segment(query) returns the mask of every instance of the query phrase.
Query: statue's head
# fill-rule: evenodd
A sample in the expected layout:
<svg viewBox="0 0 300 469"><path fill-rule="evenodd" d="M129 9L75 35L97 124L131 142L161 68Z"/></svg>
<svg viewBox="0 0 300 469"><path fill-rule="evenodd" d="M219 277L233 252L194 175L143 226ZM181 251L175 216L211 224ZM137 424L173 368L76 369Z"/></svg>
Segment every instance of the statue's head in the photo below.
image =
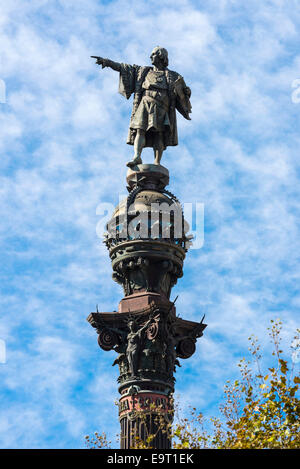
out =
<svg viewBox="0 0 300 469"><path fill-rule="evenodd" d="M154 48L150 56L151 60L153 65L158 65L159 63L166 67L168 66L168 52L165 48L157 46L157 47Z"/></svg>
<svg viewBox="0 0 300 469"><path fill-rule="evenodd" d="M130 331L135 332L137 331L137 324L135 320L129 320L128 325L128 326L130 330Z"/></svg>

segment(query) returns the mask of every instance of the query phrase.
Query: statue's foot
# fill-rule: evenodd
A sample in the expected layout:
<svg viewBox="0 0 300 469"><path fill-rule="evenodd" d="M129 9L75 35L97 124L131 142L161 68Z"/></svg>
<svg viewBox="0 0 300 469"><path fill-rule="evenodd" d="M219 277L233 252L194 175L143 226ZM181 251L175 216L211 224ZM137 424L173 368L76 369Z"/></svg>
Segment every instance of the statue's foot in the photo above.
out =
<svg viewBox="0 0 300 469"><path fill-rule="evenodd" d="M139 156L138 158L134 158L133 160L128 162L126 165L130 168L132 169L135 166L139 164L142 164L142 160Z"/></svg>

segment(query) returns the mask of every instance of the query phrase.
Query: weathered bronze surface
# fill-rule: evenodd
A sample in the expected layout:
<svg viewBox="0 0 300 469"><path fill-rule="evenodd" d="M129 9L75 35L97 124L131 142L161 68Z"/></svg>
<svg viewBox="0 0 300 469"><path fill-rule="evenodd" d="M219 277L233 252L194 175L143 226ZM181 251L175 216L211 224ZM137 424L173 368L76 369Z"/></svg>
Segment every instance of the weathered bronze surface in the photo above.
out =
<svg viewBox="0 0 300 469"><path fill-rule="evenodd" d="M104 351L114 350L119 354L114 363L119 365L120 373L119 381L120 385L119 390L122 394L123 389L129 386L138 384L140 388L147 390L147 385L150 379L152 385L156 383L163 387L164 392L168 395L174 391L174 380L173 373L180 364L178 358L187 359L194 353L196 340L201 337L206 326L202 321L200 323L184 320L176 316L175 306L169 302L158 306L153 303L144 309L125 313L91 313L87 319L99 334L98 341L99 345Z"/></svg>
<svg viewBox="0 0 300 469"><path fill-rule="evenodd" d="M96 59L96 64L108 67L120 73L119 92L128 99L133 94L134 98L127 143L134 146L134 158L126 164L132 168L136 165L142 163L141 154L144 147L152 147L154 151L155 163L159 166L163 152L167 146L174 146L178 144L176 116L176 110L180 112L186 119L190 120L191 106L190 100L191 92L190 88L186 86L183 77L176 72L168 69L168 51L161 47L155 47L152 52L150 58L153 66L142 66L119 63L97 56L90 56Z"/></svg>
<svg viewBox="0 0 300 469"><path fill-rule="evenodd" d="M169 170L160 165L163 150L169 145L177 145L176 109L188 119L191 111L190 91L179 74L168 69L168 55L165 49L158 47L151 53L152 67L143 67L118 63L95 56L98 64L120 72L120 82L119 91L127 98L134 94L133 108L128 138L128 143L134 145L134 157L129 166L126 179L129 194L116 208L108 224L104 239L111 261L114 280L123 286L124 297L120 302L117 312L93 312L87 318L98 334L98 343L103 351L114 351L118 354L113 363L119 367L119 415L121 427L121 448L130 448L134 441L134 435L146 440L145 424L139 417L139 412L146 412L148 431L155 431L155 413L149 411L152 404L160 405L168 422L172 421L172 395L174 391L176 368L181 366L179 360L191 357L196 349L196 342L203 334L206 324L185 320L176 315L175 304L170 301L172 288L183 274L183 263L191 242L181 203L166 187L169 183ZM172 443L165 433L159 431L152 445L156 448L169 449ZM155 164L142 164L141 153L145 146L154 147Z"/></svg>
<svg viewBox="0 0 300 469"><path fill-rule="evenodd" d="M124 296L119 305L118 312L110 313L91 313L87 319L97 332L99 345L104 351L114 350L118 354L113 364L119 366L119 391L121 395L119 413L121 425L121 448L129 448L133 441L132 431L141 438L146 434L137 412L145 411L149 413L149 402L164 402L166 407L166 419L170 419L171 398L174 390L176 367L181 367L179 359L187 359L195 352L197 339L201 337L206 326L202 321L198 323L177 317L175 305L169 300L172 288L183 274L183 263L190 244L190 238L187 233L189 228L184 219L183 211L179 200L165 188L169 180L168 170L159 165L138 165L133 169L129 169L127 175L129 196L117 206L108 224L104 241L108 249L112 264L114 279L123 286ZM171 443L166 436L160 432L154 442L155 448L169 448ZM154 428L155 414L149 417L148 428ZM134 226L134 231L129 227L132 222Z"/></svg>

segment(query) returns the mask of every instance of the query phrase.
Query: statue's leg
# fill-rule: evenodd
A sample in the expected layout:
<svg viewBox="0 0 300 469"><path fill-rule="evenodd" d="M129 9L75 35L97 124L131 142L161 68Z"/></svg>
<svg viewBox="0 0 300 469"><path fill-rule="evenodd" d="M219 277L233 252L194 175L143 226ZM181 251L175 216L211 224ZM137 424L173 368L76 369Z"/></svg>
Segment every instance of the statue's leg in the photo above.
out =
<svg viewBox="0 0 300 469"><path fill-rule="evenodd" d="M132 353L130 352L128 352L127 357L129 368L130 371L133 375L133 366Z"/></svg>
<svg viewBox="0 0 300 469"><path fill-rule="evenodd" d="M161 160L163 151L164 151L163 132L158 132L155 134L154 145L154 153L155 157L154 164L155 164L159 165Z"/></svg>
<svg viewBox="0 0 300 469"><path fill-rule="evenodd" d="M142 164L141 154L144 147L146 138L145 137L145 131L142 129L137 129L137 131L134 142L134 156L133 160L127 163L127 167L132 167L138 164Z"/></svg>
<svg viewBox="0 0 300 469"><path fill-rule="evenodd" d="M140 159L141 161L141 154L143 149L145 145L145 131L142 129L137 129L137 132L134 143L134 159Z"/></svg>

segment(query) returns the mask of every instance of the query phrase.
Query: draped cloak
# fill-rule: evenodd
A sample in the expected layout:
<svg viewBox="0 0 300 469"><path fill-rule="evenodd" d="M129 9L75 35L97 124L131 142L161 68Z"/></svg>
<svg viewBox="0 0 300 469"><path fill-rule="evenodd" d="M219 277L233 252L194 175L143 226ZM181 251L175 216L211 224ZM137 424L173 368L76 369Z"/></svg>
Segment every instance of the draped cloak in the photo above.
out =
<svg viewBox="0 0 300 469"><path fill-rule="evenodd" d="M178 145L178 140L176 114L176 108L186 119L190 119L189 114L191 111L191 105L189 100L190 94L190 90L186 86L182 76L171 70L165 69L165 75L167 83L167 90L169 101L168 109L165 109L165 121L168 125L164 125L163 133L164 147ZM120 68L119 93L128 99L134 93L133 105L128 135L127 139L127 143L133 145L135 139L137 126L135 117L140 104L145 93L145 89L143 88L143 84L149 71L154 69L152 67L124 64L122 63ZM146 131L146 140L145 147L154 147L153 141L154 136L152 131ZM176 84L180 83L182 93L176 93Z"/></svg>

